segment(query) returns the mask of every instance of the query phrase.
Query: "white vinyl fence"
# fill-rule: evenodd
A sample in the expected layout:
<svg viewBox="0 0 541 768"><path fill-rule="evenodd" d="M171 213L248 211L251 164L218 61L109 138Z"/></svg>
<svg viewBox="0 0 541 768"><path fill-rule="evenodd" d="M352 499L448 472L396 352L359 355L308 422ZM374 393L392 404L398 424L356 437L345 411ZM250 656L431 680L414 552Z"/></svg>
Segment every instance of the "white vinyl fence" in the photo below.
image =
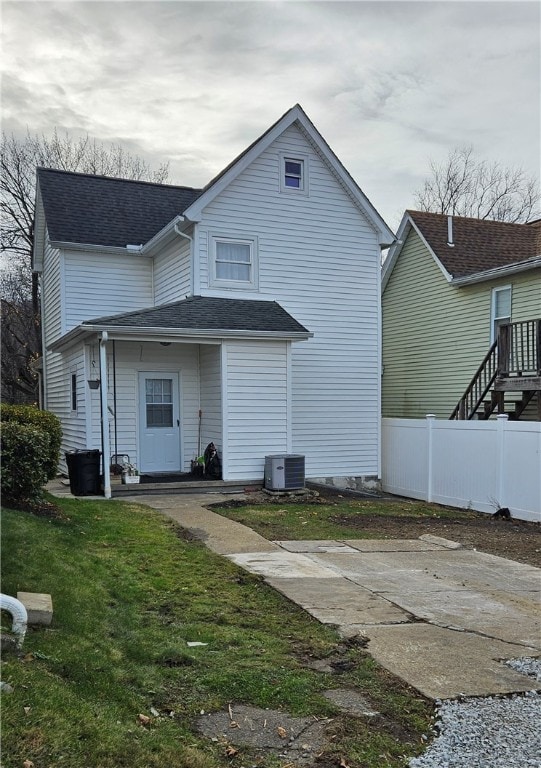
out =
<svg viewBox="0 0 541 768"><path fill-rule="evenodd" d="M514 518L541 522L541 422L508 421L507 415L486 421L460 421L438 420L429 415L426 419L382 418L382 489L392 494L491 513L502 507L508 507Z"/></svg>

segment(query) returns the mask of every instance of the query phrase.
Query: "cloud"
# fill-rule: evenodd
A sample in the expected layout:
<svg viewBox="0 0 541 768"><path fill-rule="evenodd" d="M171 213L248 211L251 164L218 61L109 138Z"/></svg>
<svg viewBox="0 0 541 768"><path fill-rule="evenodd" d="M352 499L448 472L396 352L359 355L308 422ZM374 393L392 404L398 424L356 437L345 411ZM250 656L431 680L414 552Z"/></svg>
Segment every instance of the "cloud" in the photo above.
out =
<svg viewBox="0 0 541 768"><path fill-rule="evenodd" d="M326 139L383 215L412 204L412 194L427 170L429 157L441 160L454 145L473 143L477 151L491 158L535 172L539 166L539 7L534 3L468 2L128 2L3 2L3 35L5 72L2 89L3 126L46 133L55 126L74 132L88 132L99 140L123 142L157 165L170 158L172 181L196 186L204 184L296 102L300 102Z"/></svg>

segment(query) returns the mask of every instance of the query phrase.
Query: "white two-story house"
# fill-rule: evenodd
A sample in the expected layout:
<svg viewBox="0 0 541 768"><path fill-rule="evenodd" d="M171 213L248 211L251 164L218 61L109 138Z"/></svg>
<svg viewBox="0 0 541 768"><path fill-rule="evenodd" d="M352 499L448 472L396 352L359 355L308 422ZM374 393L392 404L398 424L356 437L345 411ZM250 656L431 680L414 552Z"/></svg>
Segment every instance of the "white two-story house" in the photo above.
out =
<svg viewBox="0 0 541 768"><path fill-rule="evenodd" d="M99 448L105 457L126 453L143 473L188 472L191 460L212 440L220 452L224 480L262 480L265 455L288 453L305 455L307 478L356 488L379 480L381 339L380 294L381 249L393 243L392 233L298 104L284 115L203 189L163 185L38 168L35 232L34 267L41 279L44 363L44 406L62 419L64 450ZM108 496L108 464L104 461L105 492Z"/></svg>

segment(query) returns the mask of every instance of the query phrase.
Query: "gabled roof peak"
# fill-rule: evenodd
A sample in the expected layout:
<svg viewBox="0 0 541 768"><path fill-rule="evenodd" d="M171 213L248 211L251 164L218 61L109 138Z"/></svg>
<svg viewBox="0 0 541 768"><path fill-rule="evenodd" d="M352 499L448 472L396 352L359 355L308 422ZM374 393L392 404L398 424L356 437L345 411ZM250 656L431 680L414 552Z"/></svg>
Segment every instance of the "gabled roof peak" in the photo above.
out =
<svg viewBox="0 0 541 768"><path fill-rule="evenodd" d="M541 228L536 224L514 223L407 209L405 213L398 232L400 240L392 249L383 267L383 287L387 283L411 228L419 235L448 281L456 282L471 279L488 279L494 271L528 269L538 265L541 254ZM449 232L447 220L452 217L452 244L448 240Z"/></svg>

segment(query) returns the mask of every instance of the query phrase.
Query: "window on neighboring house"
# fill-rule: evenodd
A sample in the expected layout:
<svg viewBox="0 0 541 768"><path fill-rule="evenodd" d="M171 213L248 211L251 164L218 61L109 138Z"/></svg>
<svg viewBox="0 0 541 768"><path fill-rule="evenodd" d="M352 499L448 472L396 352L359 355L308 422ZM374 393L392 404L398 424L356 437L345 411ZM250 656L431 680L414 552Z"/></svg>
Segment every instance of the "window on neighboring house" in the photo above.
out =
<svg viewBox="0 0 541 768"><path fill-rule="evenodd" d="M257 256L255 239L234 239L213 237L213 259L211 281L211 285L236 288L255 289L257 285Z"/></svg>
<svg viewBox="0 0 541 768"><path fill-rule="evenodd" d="M72 372L71 377L71 411L77 412L77 374Z"/></svg>
<svg viewBox="0 0 541 768"><path fill-rule="evenodd" d="M512 291L511 286L492 289L492 299L491 342L495 341L498 334L498 328L502 325L507 324L511 322L511 305Z"/></svg>

